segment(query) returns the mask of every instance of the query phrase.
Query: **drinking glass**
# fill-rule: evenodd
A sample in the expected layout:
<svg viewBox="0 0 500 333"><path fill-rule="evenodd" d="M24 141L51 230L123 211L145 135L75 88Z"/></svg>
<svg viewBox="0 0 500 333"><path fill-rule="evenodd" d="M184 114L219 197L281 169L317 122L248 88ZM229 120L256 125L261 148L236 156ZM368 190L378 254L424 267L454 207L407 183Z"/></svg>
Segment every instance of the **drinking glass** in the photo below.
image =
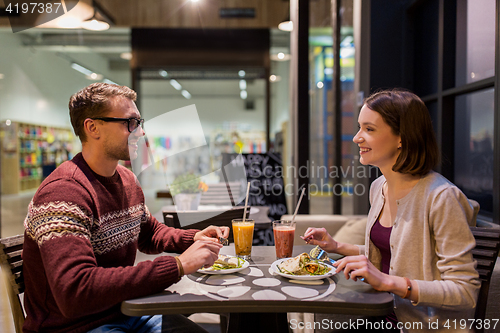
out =
<svg viewBox="0 0 500 333"><path fill-rule="evenodd" d="M276 255L277 259L287 258L292 257L294 238L296 222L289 221L283 220L272 221L273 226L273 230L275 243Z"/></svg>
<svg viewBox="0 0 500 333"><path fill-rule="evenodd" d="M248 219L244 221L244 223L242 219L233 219L232 222L233 237L234 239L236 256L240 257L246 260L250 259L253 239L254 225L254 220L250 220Z"/></svg>

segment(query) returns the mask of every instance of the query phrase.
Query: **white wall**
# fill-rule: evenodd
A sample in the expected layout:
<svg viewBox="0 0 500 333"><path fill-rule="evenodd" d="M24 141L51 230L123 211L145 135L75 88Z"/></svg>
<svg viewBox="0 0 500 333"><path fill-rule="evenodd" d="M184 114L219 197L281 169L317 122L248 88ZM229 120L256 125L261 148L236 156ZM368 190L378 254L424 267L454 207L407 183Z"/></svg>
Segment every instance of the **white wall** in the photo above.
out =
<svg viewBox="0 0 500 333"><path fill-rule="evenodd" d="M57 55L53 51L39 50L29 47L23 47L18 34L14 34L10 29L0 29L0 74L4 75L0 82L0 120L9 120L37 124L71 128L69 117L68 102L71 95L94 81L87 80L83 75L70 67L70 61ZM90 53L66 53L73 59L95 71L101 73L106 77L120 84L130 85L129 71L124 71L120 73L109 71L106 59L99 55Z"/></svg>
<svg viewBox="0 0 500 333"><path fill-rule="evenodd" d="M193 98L188 100L182 97L178 98L168 97L145 98L141 100L141 114L147 120L151 119L166 112L172 111L186 106L195 104L205 135L209 136L212 131L218 128L222 128L223 122L236 122L247 125L250 130L261 131L265 131L264 99L260 98L255 100L255 110L248 111L244 110L244 105L242 100L238 97L232 98L217 99L207 98ZM190 129L186 127L186 132ZM163 133L163 135L168 135L168 133ZM160 133L154 133L156 136Z"/></svg>
<svg viewBox="0 0 500 333"><path fill-rule="evenodd" d="M289 71L290 61L273 61L271 64L271 74L277 75L281 78L279 81L271 83L271 119L270 124L271 140L273 140L275 133L282 131L282 123L289 120L290 99L289 94L290 89L289 84Z"/></svg>

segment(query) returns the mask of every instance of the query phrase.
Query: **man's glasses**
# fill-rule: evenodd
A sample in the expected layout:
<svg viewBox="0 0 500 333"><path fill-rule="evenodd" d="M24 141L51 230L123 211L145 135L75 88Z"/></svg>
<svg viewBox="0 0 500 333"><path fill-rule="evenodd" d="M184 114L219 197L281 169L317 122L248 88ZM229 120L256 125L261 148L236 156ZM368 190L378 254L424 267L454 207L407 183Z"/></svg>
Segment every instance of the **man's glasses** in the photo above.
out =
<svg viewBox="0 0 500 333"><path fill-rule="evenodd" d="M95 118L91 118L89 119L97 120L101 120L107 122L128 122L128 131L131 133L135 131L139 126L143 127L144 121L144 119L134 118L124 118L104 117L97 117Z"/></svg>

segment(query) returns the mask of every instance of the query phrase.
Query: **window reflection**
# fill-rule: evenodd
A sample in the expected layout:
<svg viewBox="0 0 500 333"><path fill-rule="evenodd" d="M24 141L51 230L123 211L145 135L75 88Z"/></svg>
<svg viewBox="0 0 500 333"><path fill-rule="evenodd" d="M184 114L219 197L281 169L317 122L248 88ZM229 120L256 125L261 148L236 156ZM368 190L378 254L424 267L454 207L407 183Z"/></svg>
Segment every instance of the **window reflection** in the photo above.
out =
<svg viewBox="0 0 500 333"><path fill-rule="evenodd" d="M483 91L456 97L455 134L455 182L469 198L478 201L481 206L481 213L492 213L493 195L493 172L494 102L494 89L488 89Z"/></svg>
<svg viewBox="0 0 500 333"><path fill-rule="evenodd" d="M457 44L456 67L456 84L457 86L481 80L495 75L494 63L495 55L495 0L469 0L467 1L457 1Z"/></svg>

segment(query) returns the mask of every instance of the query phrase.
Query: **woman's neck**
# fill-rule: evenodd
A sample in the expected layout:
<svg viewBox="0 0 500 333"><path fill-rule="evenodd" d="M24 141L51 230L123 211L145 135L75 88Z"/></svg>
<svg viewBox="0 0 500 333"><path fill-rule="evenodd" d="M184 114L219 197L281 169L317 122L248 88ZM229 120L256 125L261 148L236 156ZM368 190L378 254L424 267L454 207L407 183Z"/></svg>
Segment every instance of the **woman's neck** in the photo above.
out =
<svg viewBox="0 0 500 333"><path fill-rule="evenodd" d="M386 171L381 171L386 179L388 195L396 200L400 199L407 195L416 184L417 184L421 177L408 174L405 174L391 170L390 171L384 170Z"/></svg>

